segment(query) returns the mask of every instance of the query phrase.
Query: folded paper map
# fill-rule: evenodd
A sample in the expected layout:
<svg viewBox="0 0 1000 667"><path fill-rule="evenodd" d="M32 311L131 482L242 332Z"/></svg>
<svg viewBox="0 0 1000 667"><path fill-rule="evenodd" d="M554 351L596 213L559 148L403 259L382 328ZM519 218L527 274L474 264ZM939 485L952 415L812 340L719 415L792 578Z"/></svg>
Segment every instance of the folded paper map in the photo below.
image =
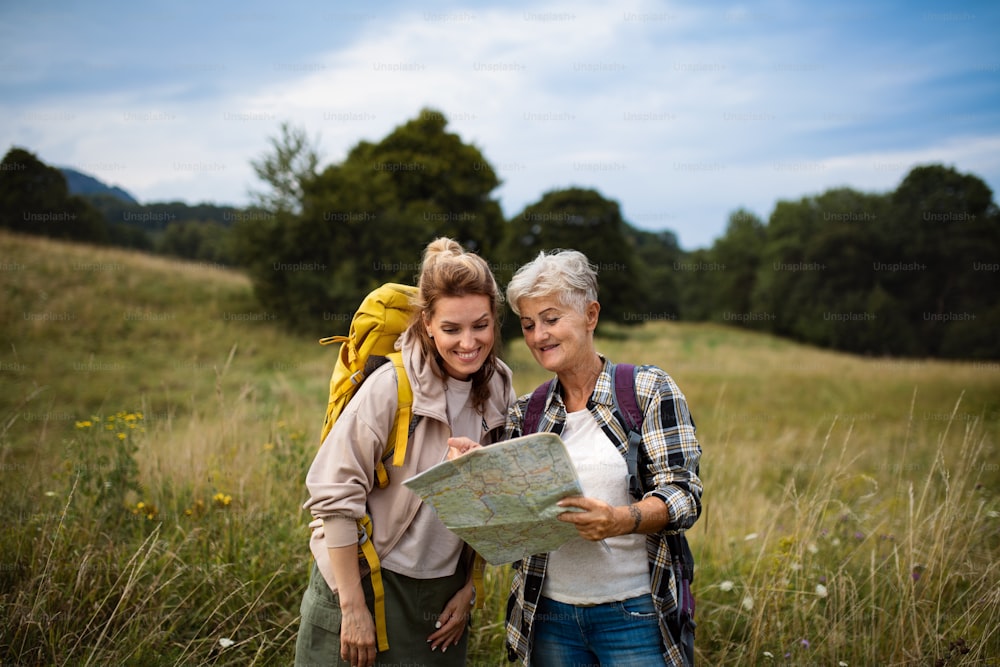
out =
<svg viewBox="0 0 1000 667"><path fill-rule="evenodd" d="M557 519L557 515L568 510L555 505L561 498L582 495L580 483L561 437L550 433L536 433L477 449L451 461L445 461L405 481L405 485L432 507L446 526L469 544L492 565L509 563L533 554L553 551L578 533L574 525Z"/></svg>

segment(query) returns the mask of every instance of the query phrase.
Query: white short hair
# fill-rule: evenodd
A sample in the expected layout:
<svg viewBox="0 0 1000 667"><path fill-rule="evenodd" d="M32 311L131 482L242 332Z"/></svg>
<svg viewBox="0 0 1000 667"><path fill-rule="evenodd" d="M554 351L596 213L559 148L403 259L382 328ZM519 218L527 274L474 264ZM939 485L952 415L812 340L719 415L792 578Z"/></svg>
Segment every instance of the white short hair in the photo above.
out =
<svg viewBox="0 0 1000 667"><path fill-rule="evenodd" d="M561 304L583 313L587 304L598 299L598 287L596 270L583 253L575 250L555 250L547 254L544 250L534 259L519 268L506 288L507 300L515 314L520 315L519 300L525 298L538 298L556 295Z"/></svg>

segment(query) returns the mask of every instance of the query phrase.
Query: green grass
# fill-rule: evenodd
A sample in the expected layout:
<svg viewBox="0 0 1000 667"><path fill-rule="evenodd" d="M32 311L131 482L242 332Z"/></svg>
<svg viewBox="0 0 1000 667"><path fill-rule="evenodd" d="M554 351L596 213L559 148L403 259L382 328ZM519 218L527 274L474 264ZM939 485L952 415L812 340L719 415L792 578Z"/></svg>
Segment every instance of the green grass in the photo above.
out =
<svg viewBox="0 0 1000 667"><path fill-rule="evenodd" d="M317 445L335 350L289 334L255 304L249 282L238 273L113 250L0 234L0 333L0 664L244 665L290 663L309 563L303 478ZM866 359L807 347L763 335L708 324L650 323L639 327L607 330L597 346L614 360L657 364L670 372L688 397L703 447L704 514L689 536L697 560L698 640L701 665L982 664L1000 654L1000 511L997 445L1000 428L1000 368L997 364ZM502 624L508 570L488 567L486 608L475 616L471 663L503 665ZM521 393L545 379L519 341L511 341L508 357Z"/></svg>

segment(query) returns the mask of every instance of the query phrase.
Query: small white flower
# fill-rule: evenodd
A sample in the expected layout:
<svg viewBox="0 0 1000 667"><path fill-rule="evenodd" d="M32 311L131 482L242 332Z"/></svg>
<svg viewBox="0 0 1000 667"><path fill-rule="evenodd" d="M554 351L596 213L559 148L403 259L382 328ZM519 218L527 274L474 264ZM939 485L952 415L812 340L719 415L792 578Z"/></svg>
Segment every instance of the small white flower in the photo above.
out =
<svg viewBox="0 0 1000 667"><path fill-rule="evenodd" d="M765 657L774 659L773 658L773 653L772 653L768 651L764 651L763 654Z"/></svg>
<svg viewBox="0 0 1000 667"><path fill-rule="evenodd" d="M817 584L815 588L815 594L821 598L826 598L828 594L828 589L822 584Z"/></svg>
<svg viewBox="0 0 1000 667"><path fill-rule="evenodd" d="M840 541L839 538L836 537L832 539L831 544L834 546L838 546L840 545Z"/></svg>
<svg viewBox="0 0 1000 667"><path fill-rule="evenodd" d="M48 497L54 497L57 495L56 492L52 491L46 491L44 495Z"/></svg>
<svg viewBox="0 0 1000 667"><path fill-rule="evenodd" d="M819 550L817 545L815 543L811 543L807 546L807 550L812 554L816 554Z"/></svg>
<svg viewBox="0 0 1000 667"><path fill-rule="evenodd" d="M838 667L849 667L848 663L845 661L839 661L838 663Z"/></svg>
<svg viewBox="0 0 1000 667"><path fill-rule="evenodd" d="M754 540L758 538L758 533L751 533L747 535L746 535L744 539L746 541L750 541Z"/></svg>
<svg viewBox="0 0 1000 667"><path fill-rule="evenodd" d="M751 596L748 595L743 598L742 603L743 610L750 611L753 609L754 602Z"/></svg>
<svg viewBox="0 0 1000 667"><path fill-rule="evenodd" d="M790 565L790 569L793 571L799 571L803 568L802 567L801 563L795 562L794 562Z"/></svg>
<svg viewBox="0 0 1000 667"><path fill-rule="evenodd" d="M732 591L734 587L734 582L727 580L720 583L719 586L720 590L727 592Z"/></svg>
<svg viewBox="0 0 1000 667"><path fill-rule="evenodd" d="M222 648L228 648L234 645L234 640L227 638L220 638L219 643Z"/></svg>

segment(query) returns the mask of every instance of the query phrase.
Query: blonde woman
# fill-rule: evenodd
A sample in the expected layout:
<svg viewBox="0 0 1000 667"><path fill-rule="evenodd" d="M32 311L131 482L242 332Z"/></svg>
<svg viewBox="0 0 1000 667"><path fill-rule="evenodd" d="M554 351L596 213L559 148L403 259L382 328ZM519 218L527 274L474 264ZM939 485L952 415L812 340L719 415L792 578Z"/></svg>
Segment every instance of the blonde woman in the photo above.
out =
<svg viewBox="0 0 1000 667"><path fill-rule="evenodd" d="M384 451L396 411L397 393L394 365L386 363L368 377L329 432L306 476L310 497L304 506L323 524L310 541L316 561L301 607L302 618L296 646L296 665L464 665L473 590L468 546L441 524L434 511L401 483L449 457L448 438L463 437L483 445L498 439L514 396L509 368L497 357L500 346L498 314L503 299L487 263L479 256L465 252L457 242L442 238L431 242L424 252L415 317L400 340L405 370L413 391L416 424L409 439L403 468L390 467L388 487L379 489L375 483L375 465ZM370 513L373 526L372 541L381 563L388 651L377 651L372 583L359 564L356 520Z"/></svg>

